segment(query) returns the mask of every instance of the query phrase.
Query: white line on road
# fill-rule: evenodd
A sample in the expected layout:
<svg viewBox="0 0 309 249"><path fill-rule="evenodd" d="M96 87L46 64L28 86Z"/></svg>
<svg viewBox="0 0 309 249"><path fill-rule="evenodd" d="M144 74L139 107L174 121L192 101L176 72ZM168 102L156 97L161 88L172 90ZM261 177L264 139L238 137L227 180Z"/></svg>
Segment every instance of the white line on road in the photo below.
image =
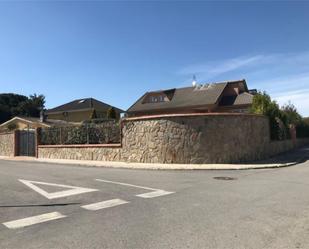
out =
<svg viewBox="0 0 309 249"><path fill-rule="evenodd" d="M25 180L19 179L20 183L21 182L33 190L37 192L42 195L48 199L54 199L74 195L91 192L99 190L95 189L81 187L78 187L74 186L66 185L51 183L42 182ZM59 191L51 193L49 193L35 185L35 184L40 185L52 186L56 187L69 188L69 190Z"/></svg>
<svg viewBox="0 0 309 249"><path fill-rule="evenodd" d="M136 195L137 197L146 198L153 198L166 195L175 193L176 192L171 192L159 189L156 189L142 186L125 183L112 181L100 179L94 179L97 181L108 183L116 184L126 186L138 188L149 190L152 190L152 192L144 193L145 194L140 194Z"/></svg>
<svg viewBox="0 0 309 249"><path fill-rule="evenodd" d="M172 194L176 192L171 192L162 190L158 190L158 191L151 192L137 195L136 196L143 198L152 198L162 196Z"/></svg>
<svg viewBox="0 0 309 249"><path fill-rule="evenodd" d="M12 221L3 223L3 225L10 229L15 229L33 225L36 224L45 222L62 218L67 217L58 212L50 212L52 213L48 213L40 215L29 217L22 219Z"/></svg>
<svg viewBox="0 0 309 249"><path fill-rule="evenodd" d="M112 181L100 179L96 179L94 180L107 183L111 183L120 185L132 187L144 189L149 190L159 190L157 189L152 188L141 186L136 185L125 183Z"/></svg>
<svg viewBox="0 0 309 249"><path fill-rule="evenodd" d="M124 200L118 199L111 199L113 200L104 201L96 203L86 205L82 206L81 207L88 210L94 211L102 209L116 206L128 203L130 202Z"/></svg>

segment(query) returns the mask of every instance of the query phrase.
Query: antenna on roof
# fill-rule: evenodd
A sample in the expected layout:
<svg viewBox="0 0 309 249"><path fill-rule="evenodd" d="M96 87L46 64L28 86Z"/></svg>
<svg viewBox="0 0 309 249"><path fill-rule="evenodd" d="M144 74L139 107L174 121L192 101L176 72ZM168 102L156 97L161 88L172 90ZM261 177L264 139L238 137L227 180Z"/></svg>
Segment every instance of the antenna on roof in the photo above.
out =
<svg viewBox="0 0 309 249"><path fill-rule="evenodd" d="M194 88L197 84L196 77L197 76L193 75L192 84L192 85Z"/></svg>

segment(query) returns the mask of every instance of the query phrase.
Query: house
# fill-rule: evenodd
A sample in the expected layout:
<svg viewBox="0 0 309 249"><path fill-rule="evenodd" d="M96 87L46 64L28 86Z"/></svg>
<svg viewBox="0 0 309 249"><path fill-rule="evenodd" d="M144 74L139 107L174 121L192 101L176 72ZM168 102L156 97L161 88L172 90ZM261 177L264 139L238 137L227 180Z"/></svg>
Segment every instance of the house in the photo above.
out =
<svg viewBox="0 0 309 249"><path fill-rule="evenodd" d="M176 88L165 90L147 92L134 103L127 111L127 115L131 117L149 115L170 114L193 113L226 112L231 112L244 113L248 112L253 100L253 96L256 92L256 90L250 90L249 92L245 79L240 80L206 84L195 84L194 81L192 87Z"/></svg>
<svg viewBox="0 0 309 249"><path fill-rule="evenodd" d="M46 115L47 115L49 120L52 119L69 121L70 122L79 122L96 118L107 118L107 114L109 109L113 108L116 114L116 118L120 118L120 113L123 113L124 111L116 107L107 104L97 100L93 98L87 98L83 99L78 99L73 101L46 111Z"/></svg>
<svg viewBox="0 0 309 249"><path fill-rule="evenodd" d="M48 128L58 126L78 125L78 123L67 122L62 120L51 120L53 119L46 120L41 118L29 117L19 117L17 116L5 122L0 125L0 131L2 132L14 130L33 130L37 128Z"/></svg>

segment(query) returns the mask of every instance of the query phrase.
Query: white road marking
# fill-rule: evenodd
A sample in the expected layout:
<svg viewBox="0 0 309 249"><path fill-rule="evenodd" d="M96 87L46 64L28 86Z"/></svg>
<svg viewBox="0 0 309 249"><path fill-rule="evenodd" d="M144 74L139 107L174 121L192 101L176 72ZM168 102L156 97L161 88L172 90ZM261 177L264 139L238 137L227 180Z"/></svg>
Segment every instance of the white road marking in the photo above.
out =
<svg viewBox="0 0 309 249"><path fill-rule="evenodd" d="M21 182L30 188L42 195L48 199L54 199L64 197L85 193L96 191L98 191L98 189L94 189L79 187L66 185L50 183L34 181L25 180L19 179L20 183ZM40 188L33 184L41 185L52 186L58 187L69 188L70 190L59 191L51 193L49 193L44 190Z"/></svg>
<svg viewBox="0 0 309 249"><path fill-rule="evenodd" d="M107 183L111 183L120 185L132 187L144 189L149 190L159 190L157 189L152 188L141 186L136 185L125 183L112 181L100 179L96 179L94 180Z"/></svg>
<svg viewBox="0 0 309 249"><path fill-rule="evenodd" d="M158 190L156 191L147 193L136 195L137 196L143 198L152 198L162 196L172 194L176 192L171 192L162 190Z"/></svg>
<svg viewBox="0 0 309 249"><path fill-rule="evenodd" d="M86 205L82 206L81 207L88 210L94 211L102 209L116 206L128 203L130 202L124 200L118 199L111 199L113 200L104 201L96 203Z"/></svg>
<svg viewBox="0 0 309 249"><path fill-rule="evenodd" d="M62 218L67 217L58 212L50 212L52 213L48 213L40 215L29 217L22 219L12 221L3 223L3 225L10 229L15 229L30 226L36 224L45 222Z"/></svg>
<svg viewBox="0 0 309 249"><path fill-rule="evenodd" d="M126 186L138 188L149 190L152 190L152 192L144 193L145 194L140 194L136 195L137 197L146 198L153 198L166 195L175 193L176 192L171 192L159 189L156 189L143 186L136 185L125 183L112 181L100 179L94 179L97 181L108 183L116 184Z"/></svg>

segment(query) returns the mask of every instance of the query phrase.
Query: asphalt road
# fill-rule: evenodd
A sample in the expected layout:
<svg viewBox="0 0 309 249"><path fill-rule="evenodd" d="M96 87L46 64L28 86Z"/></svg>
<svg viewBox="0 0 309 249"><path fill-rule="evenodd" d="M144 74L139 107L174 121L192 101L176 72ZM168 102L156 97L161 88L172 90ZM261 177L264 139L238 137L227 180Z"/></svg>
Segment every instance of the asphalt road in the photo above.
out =
<svg viewBox="0 0 309 249"><path fill-rule="evenodd" d="M0 161L0 249L33 248L75 248L133 248L154 249L169 248L224 248L228 249L273 248L309 248L309 161L291 167L276 169L229 171L157 171L98 168L40 163ZM235 180L218 180L213 177L233 177ZM80 187L76 190L62 185ZM309 149L302 150L304 154L309 154Z"/></svg>

